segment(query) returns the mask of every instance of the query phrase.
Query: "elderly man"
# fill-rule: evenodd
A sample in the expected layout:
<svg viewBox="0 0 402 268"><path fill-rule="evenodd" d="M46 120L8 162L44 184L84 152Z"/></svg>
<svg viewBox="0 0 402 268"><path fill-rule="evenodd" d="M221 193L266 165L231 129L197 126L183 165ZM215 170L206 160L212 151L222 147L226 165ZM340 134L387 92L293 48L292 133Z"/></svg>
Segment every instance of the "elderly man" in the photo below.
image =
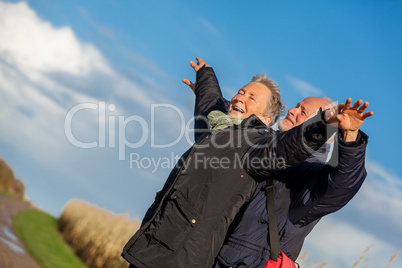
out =
<svg viewBox="0 0 402 268"><path fill-rule="evenodd" d="M253 145L268 145L255 148L265 155L274 155L277 161L272 165L264 167L264 173L272 175L285 168L295 166L310 156L312 151L321 147L334 130L325 123L330 117L324 121L322 112L318 113L309 123L280 134L268 129L266 124L272 124L272 117L266 114L273 106L276 114L281 114L282 105L279 97L272 97L280 92L273 86L268 86L258 78L246 85L233 97L229 106L229 115L222 115L227 109L212 68L206 67L204 62L200 61L192 65L197 75L195 112L197 116L195 122L196 130L195 134L196 142L181 158L169 176L162 190L157 193L155 200L145 215L141 227L125 246L122 255L133 267L211 267L222 245L229 226L242 206L251 196L258 183L243 167L243 162L247 157L247 153ZM262 79L274 85L272 81Z"/></svg>
<svg viewBox="0 0 402 268"><path fill-rule="evenodd" d="M373 112L363 113L368 105L367 101L361 107L362 101L358 101L351 107L351 99L348 99L345 105L345 111L339 115L341 118L339 126L341 131L336 140L335 147L337 153L332 153L331 163L324 163L327 157L329 146L325 146L319 151L298 166L287 170L274 181L274 185L276 196L275 205L278 231L280 240L279 245L280 250L295 260L299 254L303 241L322 217L340 209L350 201L360 188L366 176L364 162L368 136L358 129L366 118L372 116ZM216 260L214 267L263 267L270 257L271 246L268 231L268 218L266 202L265 182L261 182L258 186L252 197L242 209L231 226L224 244ZM285 132L304 122L318 109L329 105L325 99L310 97L302 101L294 108L289 109L287 116L277 125L280 131Z"/></svg>
<svg viewBox="0 0 402 268"><path fill-rule="evenodd" d="M368 116L372 116L372 112L364 112L369 105L360 100L351 107L351 99L348 99L345 104L340 106L341 110L338 116L341 133L337 138L331 160L331 164L325 163L329 152L329 145L324 146L317 152L300 165L287 170L275 179L273 184L275 189L275 210L279 240L279 249L294 260L297 258L305 238L322 217L338 210L347 204L358 191L366 176L364 164L368 136L358 129ZM214 267L263 267L270 257L271 251L271 242L268 234L269 226L268 222L269 216L266 207L266 180L258 185L257 189L236 217L229 230L224 244L217 257ZM315 97L309 97L298 103L296 107L289 110L286 116L278 125L280 132L286 132L303 123L316 113L319 108L323 109L330 104L327 100ZM257 168L248 172L255 177L259 177L265 173ZM261 157L261 151L255 149L249 156ZM194 85L186 78L183 82L194 89Z"/></svg>

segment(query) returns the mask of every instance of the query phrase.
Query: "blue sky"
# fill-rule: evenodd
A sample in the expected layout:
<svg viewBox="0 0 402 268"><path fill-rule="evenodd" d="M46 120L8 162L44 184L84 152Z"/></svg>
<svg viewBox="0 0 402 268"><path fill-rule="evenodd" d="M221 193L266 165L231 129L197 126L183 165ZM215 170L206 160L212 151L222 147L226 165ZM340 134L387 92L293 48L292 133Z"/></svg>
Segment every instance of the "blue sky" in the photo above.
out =
<svg viewBox="0 0 402 268"><path fill-rule="evenodd" d="M152 143L161 145L174 142L180 135L182 124L188 122L193 110L194 95L181 81L182 77L194 80L195 74L187 63L199 55L215 68L225 97L229 98L256 73L265 73L274 78L281 88L283 99L289 108L308 95L327 96L342 103L347 97L367 99L374 114L361 128L370 136L366 162L368 177L361 191L343 210L323 219L306 241L305 250L309 250L309 260L329 260L332 267L350 267L367 246L373 245L366 257L370 267L385 266L391 256L402 247L400 240L402 233L402 167L399 162L401 124L398 119L401 88L399 80L402 69L402 1L396 1L263 1L206 1L194 3L187 1L59 1L37 0L25 2L0 0L0 104L3 108L0 117L0 156L6 160L25 184L27 195L34 204L57 216L69 199L78 198L119 213L127 213L140 219L165 181L175 157L180 155L192 144L183 137L173 146L153 148ZM96 105L74 114L71 126L72 137L82 142L99 142L96 148L83 149L73 145L66 135L65 119L78 104ZM145 136L144 144L138 148L119 148L120 136L127 137L127 143L139 144ZM146 160L140 168L130 160L130 155ZM146 126L139 121L125 122L131 116L144 118ZM162 161L166 165L154 168L151 159ZM400 255L392 267L402 266L402 259ZM180 115L173 107L179 107L185 119L182 123ZM99 113L103 102L105 106L105 113ZM105 122L104 132L98 116ZM115 130L108 129L114 120ZM101 148L102 137L107 141Z"/></svg>

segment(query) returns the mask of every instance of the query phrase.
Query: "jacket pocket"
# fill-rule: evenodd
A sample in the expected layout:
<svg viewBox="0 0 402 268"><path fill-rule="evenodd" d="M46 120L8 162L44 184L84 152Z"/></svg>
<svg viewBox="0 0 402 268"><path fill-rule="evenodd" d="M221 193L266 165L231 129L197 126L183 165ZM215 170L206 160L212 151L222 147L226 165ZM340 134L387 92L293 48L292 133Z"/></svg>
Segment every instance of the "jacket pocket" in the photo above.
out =
<svg viewBox="0 0 402 268"><path fill-rule="evenodd" d="M153 226L152 238L168 249L174 251L178 249L192 229L196 225L198 220L196 211L180 193L176 191L167 200L161 209L160 214L154 219Z"/></svg>
<svg viewBox="0 0 402 268"><path fill-rule="evenodd" d="M264 263L263 259L260 257L255 255L254 251L250 250L246 247L239 245L236 248L228 245L223 245L219 254L216 258L213 268L233 267L234 268L263 267Z"/></svg>

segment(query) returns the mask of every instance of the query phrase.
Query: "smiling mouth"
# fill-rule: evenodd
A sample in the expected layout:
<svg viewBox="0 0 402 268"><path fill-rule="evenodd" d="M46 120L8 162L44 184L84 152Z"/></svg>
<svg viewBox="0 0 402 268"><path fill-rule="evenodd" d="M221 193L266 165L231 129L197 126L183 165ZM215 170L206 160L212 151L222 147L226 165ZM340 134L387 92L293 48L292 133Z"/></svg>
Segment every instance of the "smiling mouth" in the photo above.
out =
<svg viewBox="0 0 402 268"><path fill-rule="evenodd" d="M232 110L237 112L244 113L244 111L239 107L235 105L234 105L232 109Z"/></svg>

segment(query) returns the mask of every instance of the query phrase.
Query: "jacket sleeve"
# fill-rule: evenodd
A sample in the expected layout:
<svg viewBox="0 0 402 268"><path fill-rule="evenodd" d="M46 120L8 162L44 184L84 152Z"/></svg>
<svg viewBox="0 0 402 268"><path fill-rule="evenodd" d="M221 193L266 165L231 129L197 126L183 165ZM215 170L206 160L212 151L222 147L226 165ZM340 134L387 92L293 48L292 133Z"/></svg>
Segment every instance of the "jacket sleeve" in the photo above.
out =
<svg viewBox="0 0 402 268"><path fill-rule="evenodd" d="M196 97L194 114L195 120L195 141L197 141L204 132L209 132L209 122L207 116L210 112L214 110L218 110L227 113L227 102L222 96L222 92L221 92L217 78L212 68L203 66L197 73L196 78L195 91Z"/></svg>
<svg viewBox="0 0 402 268"><path fill-rule="evenodd" d="M317 115L302 124L287 131L277 134L266 134L267 137L262 139L251 146L244 161L244 166L247 172L252 176L257 178L266 179L270 176L275 175L288 168L298 165L310 156L324 144L326 140L338 130L336 128L326 124L323 119L323 111L320 110ZM269 133L270 130L265 131Z"/></svg>
<svg viewBox="0 0 402 268"><path fill-rule="evenodd" d="M292 222L299 225L304 226L324 216L334 212L342 208L353 198L360 188L366 177L365 160L365 155L368 137L365 133L359 131L359 136L357 142L349 143L343 142L342 135L338 135L338 153L332 156L338 159L337 166L326 165L323 167L316 163L306 163L306 165L301 165L302 171L300 175L306 177L307 183L295 198L290 209L289 215Z"/></svg>

